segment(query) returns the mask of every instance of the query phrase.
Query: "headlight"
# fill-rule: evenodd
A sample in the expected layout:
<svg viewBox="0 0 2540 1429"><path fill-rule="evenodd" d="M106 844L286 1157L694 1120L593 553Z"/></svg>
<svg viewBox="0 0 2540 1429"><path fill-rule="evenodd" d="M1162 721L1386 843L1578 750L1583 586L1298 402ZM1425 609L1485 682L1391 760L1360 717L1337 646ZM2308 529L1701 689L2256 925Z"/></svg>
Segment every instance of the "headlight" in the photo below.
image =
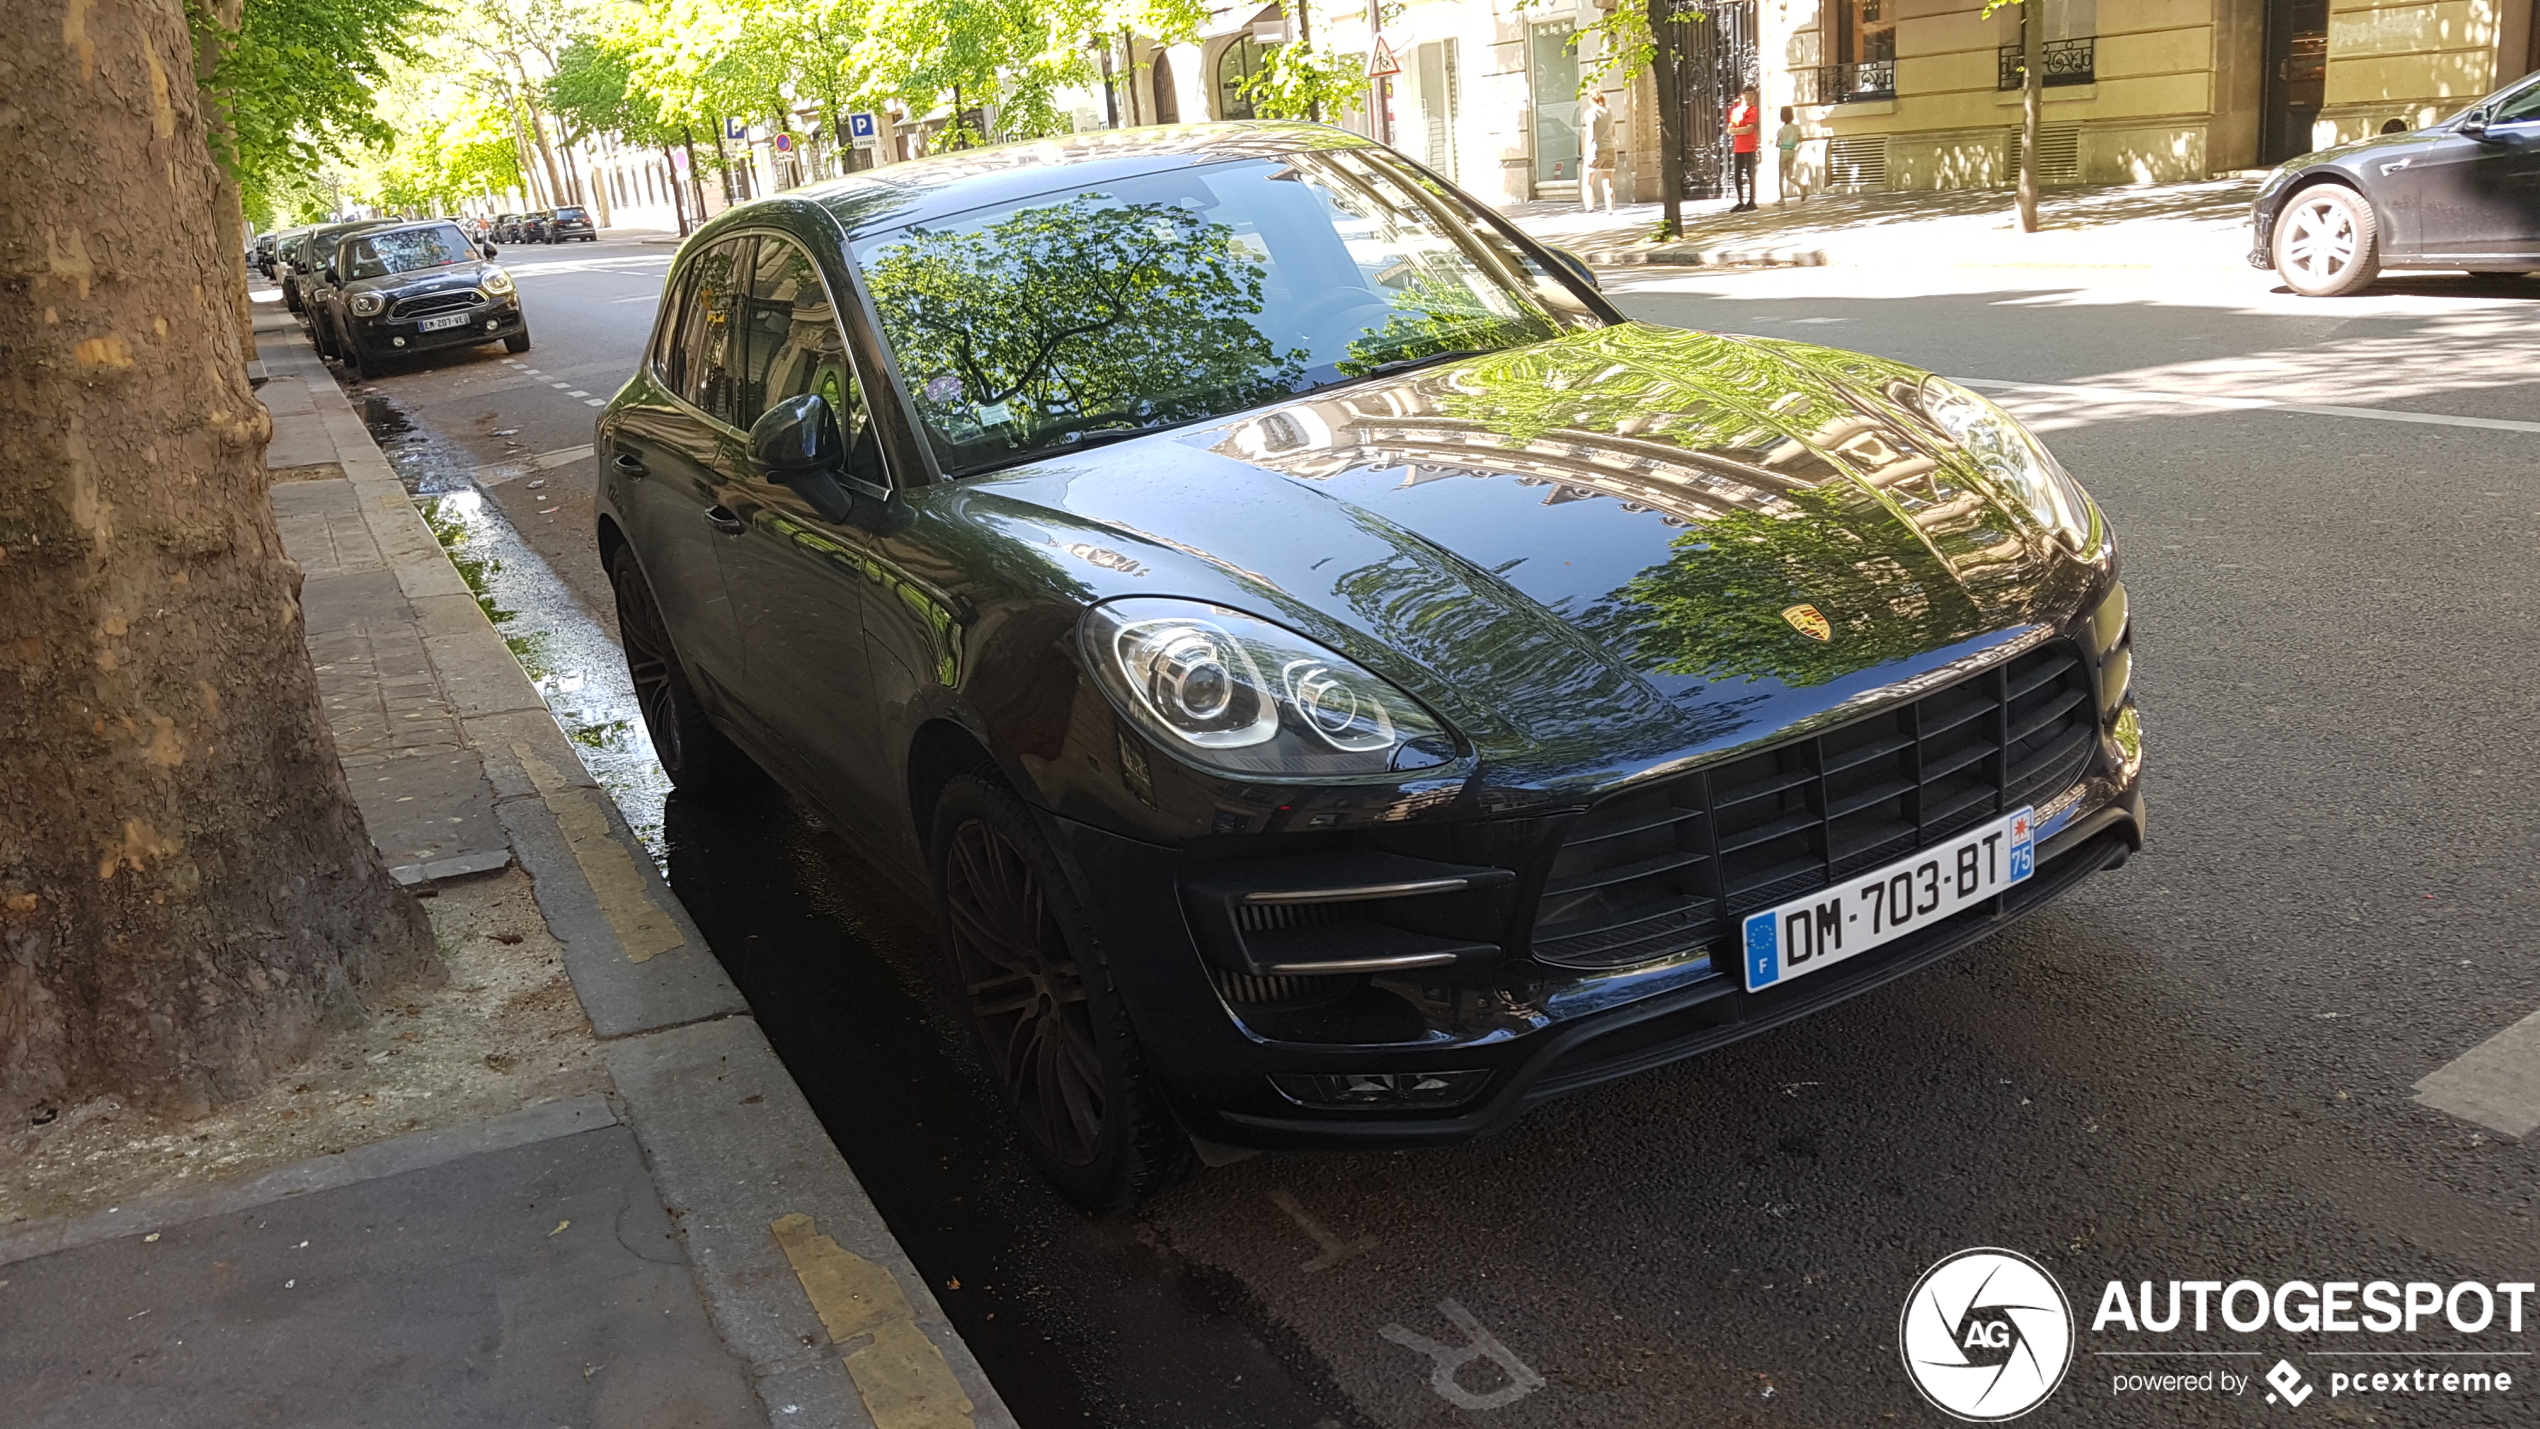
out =
<svg viewBox="0 0 2540 1429"><path fill-rule="evenodd" d="M2075 552L2087 552L2096 548L2096 512L2085 492L2049 453L2010 415L1985 398L1942 378L1926 378L1921 390L1922 411L1981 468L2009 491L2041 526L2055 533Z"/></svg>
<svg viewBox="0 0 2540 1429"><path fill-rule="evenodd" d="M364 292L353 296L348 303L351 312L357 316L366 317L377 316L386 306L386 297L374 292Z"/></svg>
<svg viewBox="0 0 2540 1429"><path fill-rule="evenodd" d="M496 268L486 271L479 284L482 290L490 295L501 295L511 293L514 289L514 283L505 270Z"/></svg>
<svg viewBox="0 0 2540 1429"><path fill-rule="evenodd" d="M1161 744L1192 762L1227 773L1251 776L1316 777L1397 772L1441 764L1454 757L1455 740L1435 717L1387 681L1302 636L1240 612L1198 602L1156 598L1130 598L1096 606L1084 617L1082 636L1088 663L1118 708Z"/></svg>

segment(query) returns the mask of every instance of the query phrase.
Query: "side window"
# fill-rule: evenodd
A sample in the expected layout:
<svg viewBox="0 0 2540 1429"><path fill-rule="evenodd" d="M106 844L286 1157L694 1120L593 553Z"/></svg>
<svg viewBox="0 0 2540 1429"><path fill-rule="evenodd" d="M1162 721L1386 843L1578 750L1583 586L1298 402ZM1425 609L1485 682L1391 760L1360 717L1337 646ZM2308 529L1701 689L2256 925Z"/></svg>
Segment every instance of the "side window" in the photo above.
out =
<svg viewBox="0 0 2540 1429"><path fill-rule="evenodd" d="M811 256L796 243L773 237L761 237L749 300L747 376L742 386L747 415L735 423L745 428L768 408L795 396L813 392L825 398L836 418L848 449L850 474L878 483L882 480L877 443L837 316Z"/></svg>
<svg viewBox="0 0 2540 1429"><path fill-rule="evenodd" d="M700 255L693 264L680 324L679 377L674 389L689 403L718 420L745 426L747 419L737 417L743 372L742 309L746 296L754 240L746 237L721 242Z"/></svg>
<svg viewBox="0 0 2540 1429"><path fill-rule="evenodd" d="M2540 120L2540 84L2534 84L2500 102L2491 124L2522 123Z"/></svg>
<svg viewBox="0 0 2540 1429"><path fill-rule="evenodd" d="M651 365L661 381L675 391L684 391L682 384L683 352L681 337L686 310L690 272L683 271L673 276L667 287L650 353Z"/></svg>

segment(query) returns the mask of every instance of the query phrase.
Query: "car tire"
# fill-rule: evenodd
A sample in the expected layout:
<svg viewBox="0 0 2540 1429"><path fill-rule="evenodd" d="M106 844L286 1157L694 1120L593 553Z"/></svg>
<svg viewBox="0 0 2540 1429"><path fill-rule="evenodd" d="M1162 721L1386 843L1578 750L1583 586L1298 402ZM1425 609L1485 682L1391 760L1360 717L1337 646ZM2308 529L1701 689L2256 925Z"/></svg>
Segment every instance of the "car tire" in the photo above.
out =
<svg viewBox="0 0 2540 1429"><path fill-rule="evenodd" d="M519 332L506 336L502 339L506 352L513 354L520 354L530 351L533 343L525 324Z"/></svg>
<svg viewBox="0 0 2540 1429"><path fill-rule="evenodd" d="M2277 272L2295 292L2314 298L2352 295L2374 281L2380 269L2376 220L2370 203L2358 192L2335 183L2322 183L2296 194L2279 215L2274 226L2273 255Z"/></svg>
<svg viewBox="0 0 2540 1429"><path fill-rule="evenodd" d="M674 646L646 576L630 548L621 546L607 562L621 639L639 711L659 762L675 787L689 795L714 795L741 786L758 787L761 777L750 760L707 716Z"/></svg>
<svg viewBox="0 0 2540 1429"><path fill-rule="evenodd" d="M339 360L342 355L332 336L330 325L317 314L310 313L307 320L312 344L323 360Z"/></svg>
<svg viewBox="0 0 2540 1429"><path fill-rule="evenodd" d="M368 382L380 375L381 365L378 360L367 355L357 341L345 341L339 333L337 344L345 367L357 381Z"/></svg>
<svg viewBox="0 0 2540 1429"><path fill-rule="evenodd" d="M953 779L937 800L929 848L947 972L1001 1097L1033 1157L1070 1200L1097 1213L1127 1209L1179 1178L1191 1165L1192 1151L1145 1064L1140 1044L1089 921L1028 808L991 775L975 772Z"/></svg>

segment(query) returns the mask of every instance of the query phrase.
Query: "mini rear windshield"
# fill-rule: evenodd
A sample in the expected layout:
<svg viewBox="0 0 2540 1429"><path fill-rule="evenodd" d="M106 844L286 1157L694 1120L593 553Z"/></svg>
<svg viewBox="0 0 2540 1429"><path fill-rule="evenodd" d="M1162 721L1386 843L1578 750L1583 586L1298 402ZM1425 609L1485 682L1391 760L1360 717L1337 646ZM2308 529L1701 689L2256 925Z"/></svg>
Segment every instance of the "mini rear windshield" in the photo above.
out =
<svg viewBox="0 0 2540 1429"><path fill-rule="evenodd" d="M567 220L580 220L586 217L585 211L577 207L570 207L557 209L554 214L558 219Z"/></svg>
<svg viewBox="0 0 2540 1429"><path fill-rule="evenodd" d="M449 264L473 261L477 256L474 246L453 224L426 228L401 230L355 238L347 246L346 272L350 279L359 280Z"/></svg>

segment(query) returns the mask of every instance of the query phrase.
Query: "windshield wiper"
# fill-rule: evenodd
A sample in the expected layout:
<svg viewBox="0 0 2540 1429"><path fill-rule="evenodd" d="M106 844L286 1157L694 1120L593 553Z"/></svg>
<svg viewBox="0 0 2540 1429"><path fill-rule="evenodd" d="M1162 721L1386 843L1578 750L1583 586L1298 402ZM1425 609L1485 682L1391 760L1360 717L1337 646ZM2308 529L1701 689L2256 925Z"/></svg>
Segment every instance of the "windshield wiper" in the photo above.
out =
<svg viewBox="0 0 2540 1429"><path fill-rule="evenodd" d="M1377 376L1414 367L1457 359L1492 355L1494 350L1470 349L1458 349L1393 359L1370 365L1359 376Z"/></svg>

